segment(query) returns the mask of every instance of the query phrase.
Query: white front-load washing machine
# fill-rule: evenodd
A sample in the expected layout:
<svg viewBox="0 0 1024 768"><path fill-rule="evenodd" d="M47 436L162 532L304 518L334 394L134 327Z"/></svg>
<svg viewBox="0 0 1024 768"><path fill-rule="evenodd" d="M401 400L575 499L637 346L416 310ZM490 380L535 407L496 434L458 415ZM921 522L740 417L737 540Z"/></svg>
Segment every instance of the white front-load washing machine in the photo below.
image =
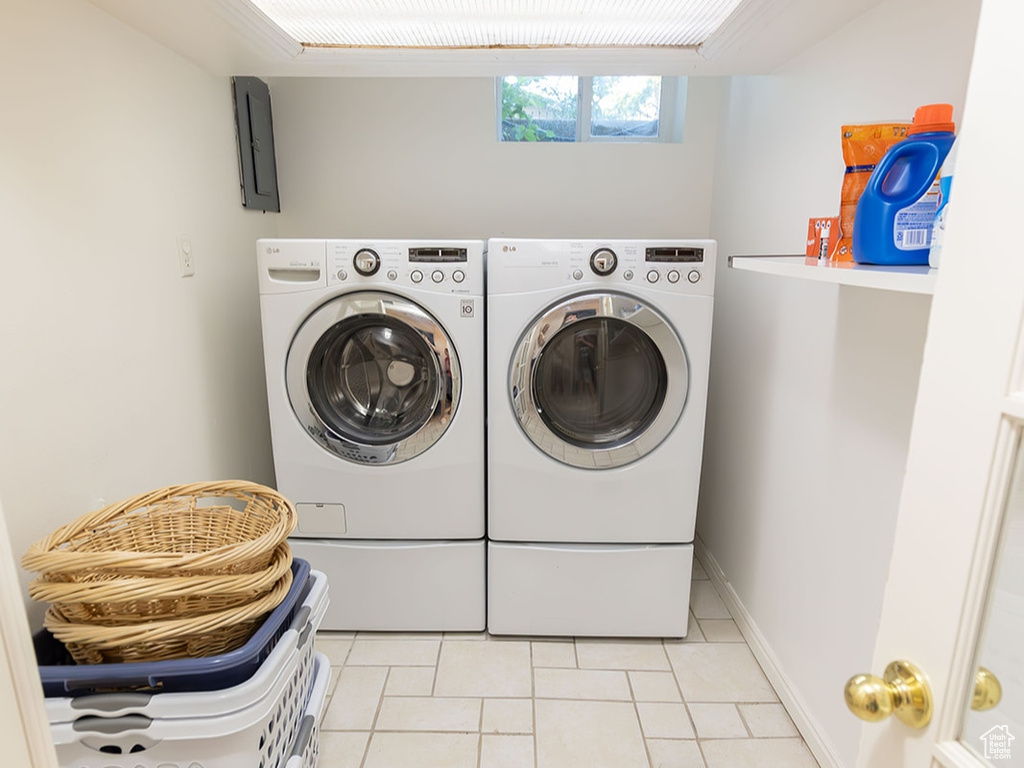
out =
<svg viewBox="0 0 1024 768"><path fill-rule="evenodd" d="M322 625L324 629L398 631L482 630L485 624L484 395L483 241L447 240L262 239L257 242L261 310L269 412L277 489L297 506L298 525L291 542L294 554L329 576L332 603Z"/></svg>
<svg viewBox="0 0 1024 768"><path fill-rule="evenodd" d="M703 446L711 336L716 243L709 240L570 240L492 239L488 241L488 629L495 634L682 637L686 635L696 510Z"/></svg>

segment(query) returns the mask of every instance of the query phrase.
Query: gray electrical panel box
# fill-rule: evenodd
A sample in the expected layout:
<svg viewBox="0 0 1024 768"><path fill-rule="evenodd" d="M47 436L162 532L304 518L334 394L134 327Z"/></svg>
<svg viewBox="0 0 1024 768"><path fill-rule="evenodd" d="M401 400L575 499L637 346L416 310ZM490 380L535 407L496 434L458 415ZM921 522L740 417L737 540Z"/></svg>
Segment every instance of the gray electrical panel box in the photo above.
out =
<svg viewBox="0 0 1024 768"><path fill-rule="evenodd" d="M232 78L232 84L238 144L240 177L243 207L280 212L280 205L277 181L270 94L267 84L255 77L236 76Z"/></svg>

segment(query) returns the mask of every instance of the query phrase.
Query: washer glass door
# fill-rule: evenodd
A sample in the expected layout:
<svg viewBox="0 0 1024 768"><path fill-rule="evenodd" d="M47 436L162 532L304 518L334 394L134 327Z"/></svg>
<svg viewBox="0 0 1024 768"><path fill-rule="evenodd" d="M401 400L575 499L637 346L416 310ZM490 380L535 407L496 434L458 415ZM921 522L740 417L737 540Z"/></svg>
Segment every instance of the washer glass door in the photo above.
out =
<svg viewBox="0 0 1024 768"><path fill-rule="evenodd" d="M364 292L337 297L316 310L302 325L291 344L286 368L287 387L294 412L308 433L326 449L345 459L362 464L396 463L413 457L435 444L450 424L459 400L460 376L454 348L440 324L421 307L401 297L380 292Z"/></svg>
<svg viewBox="0 0 1024 768"><path fill-rule="evenodd" d="M525 332L517 347L510 373L510 390L514 410L524 432L538 448L564 463L583 468L604 468L625 465L649 453L667 436L677 422L685 404L688 375L684 348L668 322L657 312L631 296L603 293L576 296L549 309Z"/></svg>

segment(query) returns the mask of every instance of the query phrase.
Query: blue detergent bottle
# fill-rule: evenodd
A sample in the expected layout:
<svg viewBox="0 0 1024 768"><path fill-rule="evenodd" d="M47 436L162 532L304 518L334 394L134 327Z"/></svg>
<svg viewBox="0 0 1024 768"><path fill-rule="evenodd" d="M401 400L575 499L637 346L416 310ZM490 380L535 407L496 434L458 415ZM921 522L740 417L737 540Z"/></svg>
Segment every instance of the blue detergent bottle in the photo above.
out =
<svg viewBox="0 0 1024 768"><path fill-rule="evenodd" d="M876 166L858 202L855 215L852 247L854 261L863 264L894 265L928 265L933 224L938 204L938 173L955 139L952 105L946 104L931 104L917 109L906 139L892 146Z"/></svg>

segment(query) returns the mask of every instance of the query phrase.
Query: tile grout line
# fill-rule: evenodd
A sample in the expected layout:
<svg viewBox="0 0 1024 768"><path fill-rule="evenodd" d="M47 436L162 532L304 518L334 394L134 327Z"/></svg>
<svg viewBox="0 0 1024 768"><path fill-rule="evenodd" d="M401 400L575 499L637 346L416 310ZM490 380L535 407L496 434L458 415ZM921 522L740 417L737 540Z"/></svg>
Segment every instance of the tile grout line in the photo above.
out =
<svg viewBox="0 0 1024 768"><path fill-rule="evenodd" d="M480 710L478 718L477 761L477 768L483 768L482 763L482 748L484 733L483 726L485 699L486 698L482 697L479 699L480 703Z"/></svg>
<svg viewBox="0 0 1024 768"><path fill-rule="evenodd" d="M480 712L478 720L477 749L477 768L482 768L482 749L484 733L483 730L483 722L485 701L485 697L480 697ZM437 661L435 667L434 683L435 689L438 673L442 648L444 640L442 636L442 641L439 645ZM489 636L485 630L482 642L488 642ZM443 697L434 697L437 698L445 698Z"/></svg>
<svg viewBox="0 0 1024 768"><path fill-rule="evenodd" d="M742 723L748 734L750 738L759 738L754 735L752 730L744 715L739 703L737 703L734 705Z"/></svg>
<svg viewBox="0 0 1024 768"><path fill-rule="evenodd" d="M641 736L642 742L647 759L650 768L655 768L649 746L647 737L644 731L642 719L639 712L639 703L637 700L636 694L631 677L627 669L625 673L627 683L632 701L634 714ZM662 648L664 648L663 640L662 642Z"/></svg>
<svg viewBox="0 0 1024 768"><path fill-rule="evenodd" d="M339 671L337 678L333 680L333 685L329 686L329 692L324 702L323 709L325 715L333 701L336 690L340 681L341 675ZM338 668L342 670L345 668L347 660L351 651L354 640L354 634L343 657ZM314 650L315 652L319 637L319 633L314 633ZM328 665L333 669L335 664L331 663Z"/></svg>
<svg viewBox="0 0 1024 768"><path fill-rule="evenodd" d="M707 758L694 721L694 731L695 741L703 766L707 767ZM690 702L688 702L682 691L674 665L672 665L672 670L675 681L681 697L682 697L686 710L692 721L692 713L689 707ZM689 614L693 615L694 621L697 625L698 629L701 633L702 638L706 643L706 638L699 626L699 621L691 609ZM706 579L706 571L704 570L703 563L700 563L701 569L705 574ZM696 555L694 559L696 560Z"/></svg>
<svg viewBox="0 0 1024 768"><path fill-rule="evenodd" d="M438 649L435 656L434 669L432 680L430 696L432 698L436 696L436 688L440 662L442 652L444 643L443 633L438 644Z"/></svg>
<svg viewBox="0 0 1024 768"><path fill-rule="evenodd" d="M649 738L661 741L693 742L755 741L773 742L786 741L799 741L800 737L796 735L786 736L777 736L754 737L738 736L723 736L688 738L673 736L657 736ZM456 729L439 730L431 729L383 729L374 732L380 734L406 734L453 735L458 734L469 735L476 734L476 730ZM487 735L510 737L526 737L532 735L528 733L512 732L487 733ZM327 731L327 733L366 733L366 731ZM634 702L613 702L611 703L630 704Z"/></svg>
<svg viewBox="0 0 1024 768"><path fill-rule="evenodd" d="M532 726L533 754L534 768L539 768L539 749L537 735L537 720L535 680L534 651L534 644L531 640L529 645L530 657L530 672L531 694L530 698L531 706ZM575 652L575 640L574 642L574 654Z"/></svg>
<svg viewBox="0 0 1024 768"><path fill-rule="evenodd" d="M341 666L343 667L347 666L356 642L359 633L355 633L352 637L344 656Z"/></svg>
<svg viewBox="0 0 1024 768"><path fill-rule="evenodd" d="M376 732L376 726L383 704L384 696L391 673L391 667L389 664L386 668L385 678L379 695L376 709L371 722L369 734L364 752L363 759L360 764L360 768L365 768L366 761L368 760L369 751Z"/></svg>
<svg viewBox="0 0 1024 768"><path fill-rule="evenodd" d="M662 645L669 662L672 677L691 726L694 735L694 739L698 746L704 766L707 765L706 759L699 745L699 736L695 721L690 708L690 704L683 692L674 665L663 640Z"/></svg>

